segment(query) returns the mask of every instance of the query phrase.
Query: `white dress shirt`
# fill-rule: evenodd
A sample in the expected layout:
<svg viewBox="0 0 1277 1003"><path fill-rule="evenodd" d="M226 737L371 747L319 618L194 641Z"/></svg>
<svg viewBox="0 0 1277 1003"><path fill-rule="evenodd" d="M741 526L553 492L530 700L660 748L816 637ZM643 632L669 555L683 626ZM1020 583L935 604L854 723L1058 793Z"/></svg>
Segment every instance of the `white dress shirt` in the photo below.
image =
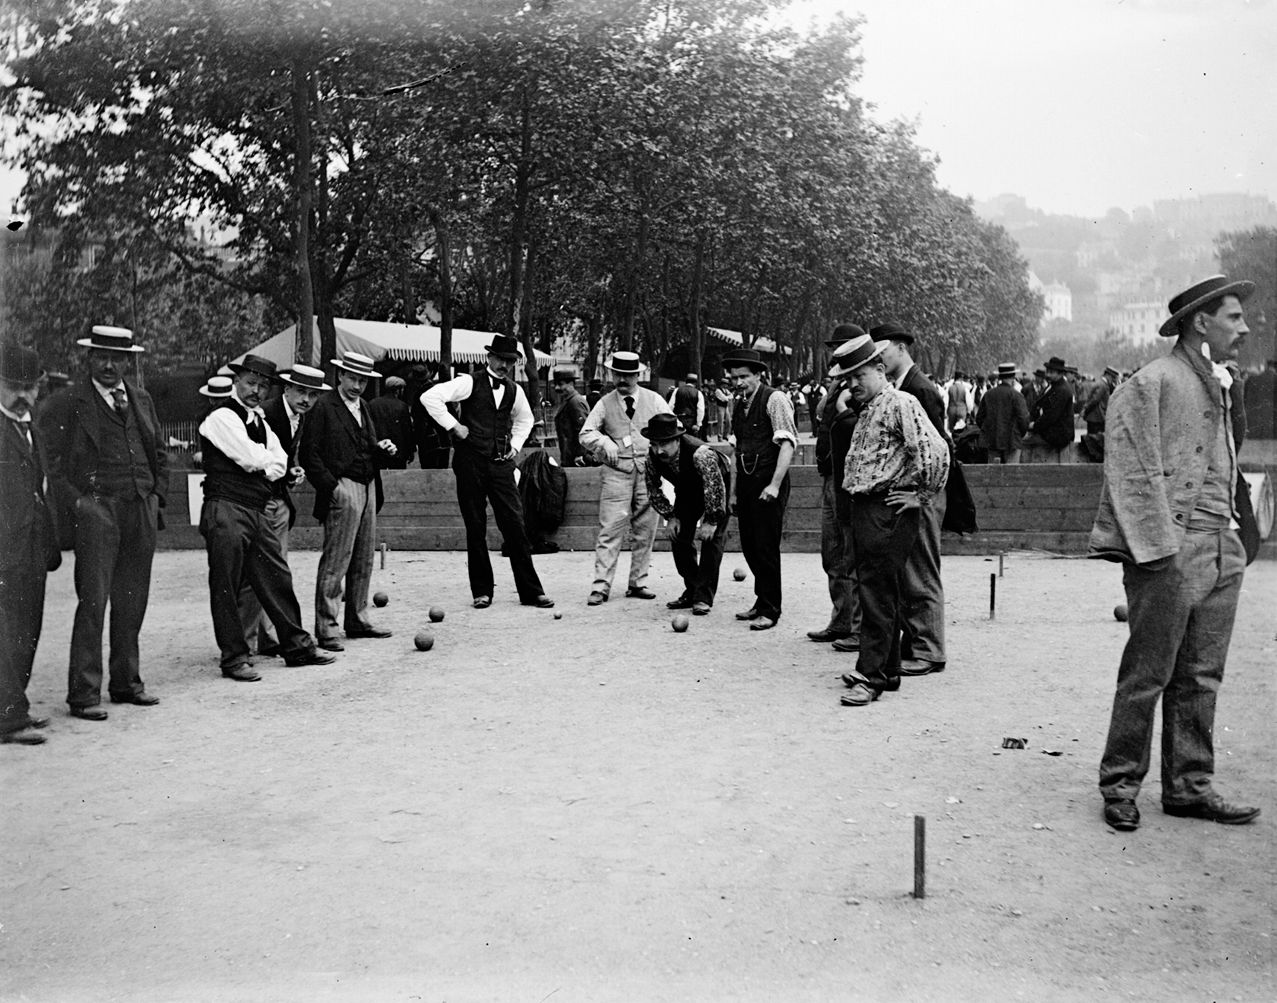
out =
<svg viewBox="0 0 1277 1003"><path fill-rule="evenodd" d="M449 432L461 423L447 410L447 404L467 400L474 390L474 377L470 374L462 374L449 381L435 384L421 395L420 401L433 421ZM511 446L516 451L520 450L533 427L534 419L524 391L518 384L514 384L515 395L511 412L512 419ZM503 380L503 386L493 388L494 401L498 408L503 403L506 390ZM485 367L482 376L489 379L500 378Z"/></svg>
<svg viewBox="0 0 1277 1003"><path fill-rule="evenodd" d="M260 407L247 409L233 387L231 397L249 412L248 422L260 422L266 436L265 446L249 438L245 423L233 409L226 407L215 408L199 426L199 434L207 439L240 467L251 473L262 472L270 482L282 478L286 471L288 458L278 438L268 424Z"/></svg>

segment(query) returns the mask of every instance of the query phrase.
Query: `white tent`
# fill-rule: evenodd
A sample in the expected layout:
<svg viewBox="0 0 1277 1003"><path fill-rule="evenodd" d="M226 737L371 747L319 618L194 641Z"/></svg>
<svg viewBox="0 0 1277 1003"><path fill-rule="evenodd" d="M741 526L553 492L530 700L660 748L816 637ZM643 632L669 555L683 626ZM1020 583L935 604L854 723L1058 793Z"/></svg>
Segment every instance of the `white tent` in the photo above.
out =
<svg viewBox="0 0 1277 1003"><path fill-rule="evenodd" d="M335 318L337 356L349 350L366 355L377 361L388 358L397 361L438 361L440 357L441 330L434 326ZM454 328L452 334L452 358L454 363L484 364L487 358L486 347L495 337L494 333L458 329ZM297 325L292 325L245 353L258 355L272 360L283 370L302 360L294 358ZM329 360L320 358L319 333L316 326L310 364L324 369ZM537 350L537 369L558 364L554 356ZM523 378L522 363L516 369L515 378Z"/></svg>
<svg viewBox="0 0 1277 1003"><path fill-rule="evenodd" d="M742 333L735 331L708 326L709 334L716 340L738 348L744 347L744 339ZM790 347L783 347L778 350L777 344L771 339L759 336L750 347L765 355L775 355L782 353L787 356L792 355Z"/></svg>

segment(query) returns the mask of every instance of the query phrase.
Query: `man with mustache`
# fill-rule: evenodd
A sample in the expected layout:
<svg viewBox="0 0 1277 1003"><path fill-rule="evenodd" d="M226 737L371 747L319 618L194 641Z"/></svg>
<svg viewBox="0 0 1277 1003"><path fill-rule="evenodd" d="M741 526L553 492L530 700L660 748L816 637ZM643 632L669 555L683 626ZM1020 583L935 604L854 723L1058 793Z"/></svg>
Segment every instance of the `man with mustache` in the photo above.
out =
<svg viewBox="0 0 1277 1003"><path fill-rule="evenodd" d="M124 378L125 368L143 348L135 344L132 331L120 327L94 326L89 337L76 342L86 348L89 379L49 398L39 417L49 457L49 478L57 493L74 500L75 583L78 600L71 640L67 701L73 717L94 721L107 720L107 711L100 706L103 675L103 633L109 605L109 695L112 702L152 707L160 699L147 692L140 674L139 634L148 604L152 562L168 489L168 459L152 399L144 390Z"/></svg>

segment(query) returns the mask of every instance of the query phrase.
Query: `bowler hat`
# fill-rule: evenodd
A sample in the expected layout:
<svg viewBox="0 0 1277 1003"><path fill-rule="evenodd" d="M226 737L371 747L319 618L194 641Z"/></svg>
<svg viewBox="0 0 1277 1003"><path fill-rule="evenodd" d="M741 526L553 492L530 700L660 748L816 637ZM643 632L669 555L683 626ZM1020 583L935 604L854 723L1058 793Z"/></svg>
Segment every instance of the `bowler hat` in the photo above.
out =
<svg viewBox="0 0 1277 1003"><path fill-rule="evenodd" d="M725 370L737 367L748 367L754 372L764 371L768 366L762 361L760 353L753 349L738 349L722 358L722 365Z"/></svg>
<svg viewBox="0 0 1277 1003"><path fill-rule="evenodd" d="M862 336L866 333L859 325L851 323L837 325L833 332L833 337L824 342L826 347L835 348L854 338Z"/></svg>
<svg viewBox="0 0 1277 1003"><path fill-rule="evenodd" d="M847 375L879 359L882 352L882 345L875 342L871 335L865 334L848 342L836 350L831 360L832 364L828 376L842 376Z"/></svg>
<svg viewBox="0 0 1277 1003"><path fill-rule="evenodd" d="M1044 363L1044 371L1050 371L1067 372L1069 368L1063 359L1056 357L1052 357Z"/></svg>
<svg viewBox="0 0 1277 1003"><path fill-rule="evenodd" d="M494 335L492 342L485 347L485 351L500 358L515 361L523 357L517 339L501 335Z"/></svg>
<svg viewBox="0 0 1277 1003"><path fill-rule="evenodd" d="M135 353L143 352L144 348L134 343L133 338L133 333L130 329L103 325L94 325L89 338L77 339L77 345L94 349Z"/></svg>
<svg viewBox="0 0 1277 1003"><path fill-rule="evenodd" d="M1225 275L1219 274L1206 279L1173 297L1167 304L1172 316L1159 327L1159 336L1170 337L1179 335L1179 321L1192 315L1194 311L1213 300L1228 295L1236 296L1243 303L1253 292L1256 286L1253 282L1242 280L1230 281Z"/></svg>
<svg viewBox="0 0 1277 1003"><path fill-rule="evenodd" d="M1002 363L998 365L997 374L997 378L1014 378L1017 374L1018 369L1015 363Z"/></svg>
<svg viewBox="0 0 1277 1003"><path fill-rule="evenodd" d="M10 383L28 386L37 383L44 374L40 367L38 356L34 350L16 345L0 345L0 379Z"/></svg>
<svg viewBox="0 0 1277 1003"><path fill-rule="evenodd" d="M204 386L200 387L198 392L202 395L211 398L221 398L230 397L232 390L232 380L228 377L215 375L209 378Z"/></svg>
<svg viewBox="0 0 1277 1003"><path fill-rule="evenodd" d="M684 427L675 415L671 413L656 413L651 418L647 426L640 430L640 434L651 442L658 442L671 440L680 436L685 431Z"/></svg>
<svg viewBox="0 0 1277 1003"><path fill-rule="evenodd" d="M614 372L628 374L636 374L641 371L642 365L640 358L636 353L624 351L613 352L612 357L606 365L606 368Z"/></svg>
<svg viewBox="0 0 1277 1003"><path fill-rule="evenodd" d="M291 370L285 370L279 374L279 378L282 382L306 389L325 391L334 389L325 382L324 374L321 370L308 366L299 364L294 366Z"/></svg>
<svg viewBox="0 0 1277 1003"><path fill-rule="evenodd" d="M552 382L556 384L565 383L575 384L576 374L569 370L554 370L552 377Z"/></svg>
<svg viewBox="0 0 1277 1003"><path fill-rule="evenodd" d="M235 373L252 372L266 377L272 380L279 380L279 375L275 361L253 354L248 354L239 362L229 362L229 367Z"/></svg>
<svg viewBox="0 0 1277 1003"><path fill-rule="evenodd" d="M897 323L889 321L871 329L869 333L874 341L899 341L912 346L915 340L914 335Z"/></svg>
<svg viewBox="0 0 1277 1003"><path fill-rule="evenodd" d="M329 362L339 369L367 378L378 379L381 374L377 373L373 367L375 361L370 357L357 352L346 351L341 360L334 359Z"/></svg>

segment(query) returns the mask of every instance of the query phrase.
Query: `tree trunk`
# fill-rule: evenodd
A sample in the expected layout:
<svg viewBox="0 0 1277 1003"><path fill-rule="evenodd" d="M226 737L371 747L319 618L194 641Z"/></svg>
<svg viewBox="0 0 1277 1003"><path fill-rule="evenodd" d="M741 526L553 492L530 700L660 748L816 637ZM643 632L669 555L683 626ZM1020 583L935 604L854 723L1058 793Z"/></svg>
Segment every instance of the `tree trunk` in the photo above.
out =
<svg viewBox="0 0 1277 1003"><path fill-rule="evenodd" d="M596 378L600 362L600 334L601 322L598 314L592 313L583 318L586 325L586 350L582 376L587 381Z"/></svg>
<svg viewBox="0 0 1277 1003"><path fill-rule="evenodd" d="M310 235L312 204L311 181L312 146L309 104L311 70L305 53L300 53L294 58L292 70L292 111L294 130L294 172L293 183L296 207L294 239L294 265L296 276L296 306L297 324L295 344L295 358L308 364L314 361L313 329L314 323L314 297L310 261Z"/></svg>
<svg viewBox="0 0 1277 1003"><path fill-rule="evenodd" d="M510 293L501 332L509 337L517 338L523 294L523 264L527 249L528 212L530 200L531 145L530 100L525 86L522 94L520 128L520 153L515 172L515 202L511 226L510 267Z"/></svg>
<svg viewBox="0 0 1277 1003"><path fill-rule="evenodd" d="M334 315L334 300L339 287L335 269L330 269L328 256L329 204L328 166L326 157L321 156L318 163L317 186L314 215L317 238L311 246L311 282L316 294L316 310L320 339L320 364L337 357L337 351ZM311 89L311 103L315 113L317 144L322 151L325 146L324 124L313 72L310 77Z"/></svg>
<svg viewBox="0 0 1277 1003"><path fill-rule="evenodd" d="M634 260L631 263L625 302L625 311L622 322L619 349L626 351L633 351L635 326L639 294L639 285L647 248L649 223L645 205L641 208Z"/></svg>
<svg viewBox="0 0 1277 1003"><path fill-rule="evenodd" d="M444 379L451 378L454 301L452 284L450 232L446 219L439 212L432 212L432 219L435 229L440 288L440 376Z"/></svg>
<svg viewBox="0 0 1277 1003"><path fill-rule="evenodd" d="M540 413L539 407L541 399L539 385L540 379L535 348L533 342L530 318L531 308L531 289L534 278L535 266L535 246L529 243L524 271L524 280L521 284L521 297L517 313L518 331L525 358L524 366L527 396L530 404L536 413Z"/></svg>
<svg viewBox="0 0 1277 1003"><path fill-rule="evenodd" d="M705 233L701 229L697 234L694 256L689 324L689 372L703 375L705 339L704 327L702 319L703 273L705 250Z"/></svg>

